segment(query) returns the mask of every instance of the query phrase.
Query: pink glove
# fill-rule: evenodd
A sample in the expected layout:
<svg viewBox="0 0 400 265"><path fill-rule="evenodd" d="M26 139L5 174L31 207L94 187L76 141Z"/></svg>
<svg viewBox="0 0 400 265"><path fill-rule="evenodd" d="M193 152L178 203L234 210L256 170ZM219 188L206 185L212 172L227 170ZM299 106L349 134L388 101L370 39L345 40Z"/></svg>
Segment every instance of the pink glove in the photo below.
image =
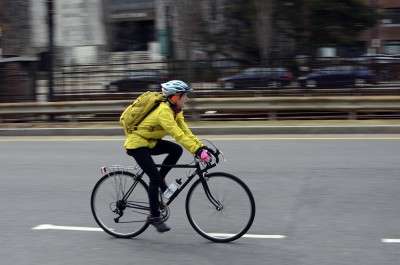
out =
<svg viewBox="0 0 400 265"><path fill-rule="evenodd" d="M211 157L207 150L202 150L200 154L200 159L204 162L210 162L211 158Z"/></svg>

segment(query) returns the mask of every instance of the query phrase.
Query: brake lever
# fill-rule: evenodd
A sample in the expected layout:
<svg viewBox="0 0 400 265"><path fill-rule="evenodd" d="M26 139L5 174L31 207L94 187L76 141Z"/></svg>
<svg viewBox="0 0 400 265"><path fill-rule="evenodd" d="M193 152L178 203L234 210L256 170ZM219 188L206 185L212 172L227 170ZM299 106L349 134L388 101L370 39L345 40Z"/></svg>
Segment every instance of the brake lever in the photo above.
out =
<svg viewBox="0 0 400 265"><path fill-rule="evenodd" d="M220 151L217 149L215 153L216 164L220 163L219 162L219 157Z"/></svg>

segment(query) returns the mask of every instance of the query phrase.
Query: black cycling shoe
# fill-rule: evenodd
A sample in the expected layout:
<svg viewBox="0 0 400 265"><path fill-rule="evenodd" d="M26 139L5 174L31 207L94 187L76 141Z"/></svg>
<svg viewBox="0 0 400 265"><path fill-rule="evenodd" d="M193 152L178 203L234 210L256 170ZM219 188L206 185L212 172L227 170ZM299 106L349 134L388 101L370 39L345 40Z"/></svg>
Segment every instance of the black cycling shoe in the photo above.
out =
<svg viewBox="0 0 400 265"><path fill-rule="evenodd" d="M156 217L148 216L147 221L155 227L157 231L161 233L169 231L171 228L164 222L163 221L161 217Z"/></svg>

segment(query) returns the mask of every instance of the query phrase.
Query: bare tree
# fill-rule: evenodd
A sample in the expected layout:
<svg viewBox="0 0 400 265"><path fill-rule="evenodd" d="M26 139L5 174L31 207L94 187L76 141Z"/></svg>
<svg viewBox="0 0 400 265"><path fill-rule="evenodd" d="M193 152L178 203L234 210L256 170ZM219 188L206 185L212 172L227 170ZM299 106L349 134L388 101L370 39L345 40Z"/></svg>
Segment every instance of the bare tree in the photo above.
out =
<svg viewBox="0 0 400 265"><path fill-rule="evenodd" d="M195 50L205 55L201 56L213 59L218 56L242 58L250 62L259 60L260 59L264 62L268 62L271 51L271 45L273 32L272 25L272 20L274 4L274 0L176 0L174 3L174 38L176 45L177 58L188 60L193 59L193 50Z"/></svg>

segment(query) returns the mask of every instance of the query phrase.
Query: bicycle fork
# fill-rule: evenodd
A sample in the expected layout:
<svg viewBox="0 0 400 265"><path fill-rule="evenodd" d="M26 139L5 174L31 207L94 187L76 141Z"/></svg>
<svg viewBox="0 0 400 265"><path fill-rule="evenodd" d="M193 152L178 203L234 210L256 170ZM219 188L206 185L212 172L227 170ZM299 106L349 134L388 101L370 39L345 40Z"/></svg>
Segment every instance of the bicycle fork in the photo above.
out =
<svg viewBox="0 0 400 265"><path fill-rule="evenodd" d="M222 211L224 207L223 206L217 199L215 199L211 192L209 187L207 183L208 179L208 178L205 173L202 176L201 181L204 190L209 201L213 204L217 211Z"/></svg>

